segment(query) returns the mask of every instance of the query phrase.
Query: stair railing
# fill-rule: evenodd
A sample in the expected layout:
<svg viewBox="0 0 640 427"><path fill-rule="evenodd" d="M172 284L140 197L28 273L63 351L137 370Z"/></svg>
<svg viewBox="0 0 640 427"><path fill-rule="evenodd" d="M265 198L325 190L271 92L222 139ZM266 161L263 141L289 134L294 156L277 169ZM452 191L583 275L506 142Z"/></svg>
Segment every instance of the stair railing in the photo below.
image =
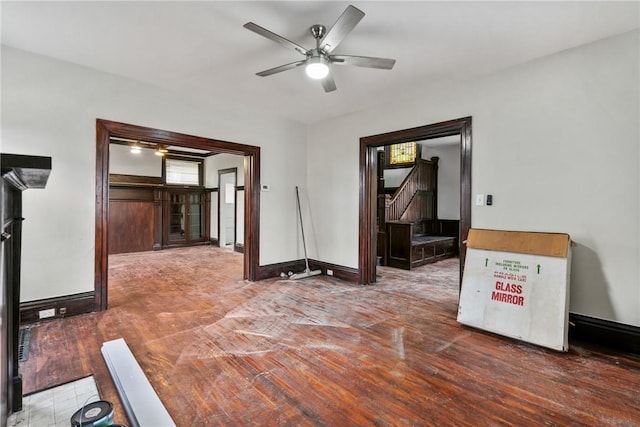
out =
<svg viewBox="0 0 640 427"><path fill-rule="evenodd" d="M416 193L424 187L423 179L426 174L427 170L426 166L428 162L419 158L415 165L396 190L385 208L385 213L386 221L400 220L402 215L410 204Z"/></svg>

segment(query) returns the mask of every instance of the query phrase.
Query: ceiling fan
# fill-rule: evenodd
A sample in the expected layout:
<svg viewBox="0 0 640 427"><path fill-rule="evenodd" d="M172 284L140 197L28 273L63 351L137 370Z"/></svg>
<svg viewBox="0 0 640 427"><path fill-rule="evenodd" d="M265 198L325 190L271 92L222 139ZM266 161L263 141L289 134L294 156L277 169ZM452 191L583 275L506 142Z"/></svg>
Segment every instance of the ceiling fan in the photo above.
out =
<svg viewBox="0 0 640 427"><path fill-rule="evenodd" d="M392 69L395 63L395 59L345 55L332 55L331 53L355 27L365 15L362 11L353 6L349 5L328 32L325 26L317 24L310 27L310 32L316 40L316 47L312 49L307 49L252 22L245 23L244 27L266 38L276 42L288 48L292 48L299 53L305 56L305 59L279 66L255 74L264 77L305 65L307 75L312 78L321 80L325 92L336 91L336 85L329 69L329 64L334 64L382 69Z"/></svg>

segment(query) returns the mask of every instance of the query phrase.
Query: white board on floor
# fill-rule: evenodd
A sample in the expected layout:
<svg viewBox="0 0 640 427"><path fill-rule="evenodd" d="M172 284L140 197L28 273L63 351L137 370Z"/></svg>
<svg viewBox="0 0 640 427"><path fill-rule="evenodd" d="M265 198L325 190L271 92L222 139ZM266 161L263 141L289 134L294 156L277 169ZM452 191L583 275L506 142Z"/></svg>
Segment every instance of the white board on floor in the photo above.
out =
<svg viewBox="0 0 640 427"><path fill-rule="evenodd" d="M124 340L121 338L103 343L101 351L117 390L132 427L175 427L175 423L160 400L137 361Z"/></svg>
<svg viewBox="0 0 640 427"><path fill-rule="evenodd" d="M568 319L571 242L568 234L523 232L471 229L467 241L467 251L458 311L458 321L467 325L561 351L568 351Z"/></svg>

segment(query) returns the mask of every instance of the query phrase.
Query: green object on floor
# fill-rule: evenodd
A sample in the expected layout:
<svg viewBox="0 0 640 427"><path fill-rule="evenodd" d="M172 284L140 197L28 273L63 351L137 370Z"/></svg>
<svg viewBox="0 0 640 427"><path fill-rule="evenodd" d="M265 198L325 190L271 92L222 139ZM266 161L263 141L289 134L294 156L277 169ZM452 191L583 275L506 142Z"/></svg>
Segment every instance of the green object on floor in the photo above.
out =
<svg viewBox="0 0 640 427"><path fill-rule="evenodd" d="M113 423L113 415L114 413L112 404L107 401L100 400L88 404L76 411L71 418L71 427L98 427L111 426Z"/></svg>

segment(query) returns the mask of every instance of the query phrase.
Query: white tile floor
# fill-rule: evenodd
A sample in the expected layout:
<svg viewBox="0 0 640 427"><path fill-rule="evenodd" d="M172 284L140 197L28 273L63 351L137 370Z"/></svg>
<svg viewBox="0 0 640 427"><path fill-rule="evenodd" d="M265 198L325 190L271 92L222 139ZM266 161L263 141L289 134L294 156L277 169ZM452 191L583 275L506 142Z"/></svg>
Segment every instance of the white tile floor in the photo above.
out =
<svg viewBox="0 0 640 427"><path fill-rule="evenodd" d="M24 397L22 411L13 414L9 417L7 427L69 427L71 416L85 404L100 400L96 385L92 375L82 379Z"/></svg>

